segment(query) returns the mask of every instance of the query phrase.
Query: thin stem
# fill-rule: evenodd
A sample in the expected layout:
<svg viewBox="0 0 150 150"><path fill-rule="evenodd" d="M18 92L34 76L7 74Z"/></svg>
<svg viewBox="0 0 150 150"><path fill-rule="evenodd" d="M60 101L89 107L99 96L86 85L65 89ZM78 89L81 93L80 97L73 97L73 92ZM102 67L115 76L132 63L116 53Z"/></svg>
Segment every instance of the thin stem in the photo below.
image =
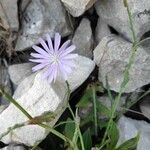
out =
<svg viewBox="0 0 150 150"><path fill-rule="evenodd" d="M133 43L136 44L137 43L136 36L134 29L132 17L132 14L131 14L127 0L124 0L125 7L127 8L127 11L129 19L130 27L132 34L133 39Z"/></svg>
<svg viewBox="0 0 150 150"><path fill-rule="evenodd" d="M144 114L137 111L132 110L124 107L120 107L120 108L130 112L132 112L136 114L142 115Z"/></svg>
<svg viewBox="0 0 150 150"><path fill-rule="evenodd" d="M50 132L62 139L63 141L68 142L72 145L71 141L66 137L62 134L55 130L51 127L45 124L41 123L38 124L38 125L46 129Z"/></svg>
<svg viewBox="0 0 150 150"><path fill-rule="evenodd" d="M124 73L124 78L122 83L120 89L118 96L115 98L114 103L112 107L112 111L111 114L106 130L103 138L102 141L101 145L103 145L106 139L107 135L112 123L116 110L121 98L121 96L125 89L129 80L128 76L129 78L129 75L128 74L131 67L134 61L136 49L137 47L135 46L133 47L132 48L132 53L130 57L129 62L126 69Z"/></svg>
<svg viewBox="0 0 150 150"><path fill-rule="evenodd" d="M3 90L1 89L0 88L0 93L2 93L3 97L9 102L13 103L28 119L34 119L32 117L21 105L16 101L7 93Z"/></svg>
<svg viewBox="0 0 150 150"><path fill-rule="evenodd" d="M76 127L78 131L79 136L81 144L81 146L82 150L85 150L84 145L83 139L82 136L79 125L79 123L76 118L70 106L69 101L68 103L68 108L75 122ZM71 91L69 85L68 81L66 81L67 86L68 90L68 99L69 99Z"/></svg>
<svg viewBox="0 0 150 150"><path fill-rule="evenodd" d="M138 42L137 45L138 46L145 42L150 40L150 37L148 37Z"/></svg>
<svg viewBox="0 0 150 150"><path fill-rule="evenodd" d="M81 146L82 150L85 150L84 145L84 144L81 132L80 127L80 119L78 115L78 109L76 109L76 119L75 117L76 122L76 126L78 130L79 138L80 138Z"/></svg>
<svg viewBox="0 0 150 150"><path fill-rule="evenodd" d="M69 123L71 124L76 122L73 121L64 121L60 122L60 123L55 125L54 128L55 128L62 125Z"/></svg>
<svg viewBox="0 0 150 150"><path fill-rule="evenodd" d="M97 128L98 124L97 117L97 111L96 98L96 93L95 86L92 86L93 100L94 112L94 116L95 130L95 134L97 137L98 133Z"/></svg>
<svg viewBox="0 0 150 150"><path fill-rule="evenodd" d="M41 149L37 146L43 141L41 140L37 142L31 149L32 150L38 150L38 148Z"/></svg>
<svg viewBox="0 0 150 150"><path fill-rule="evenodd" d="M112 124L113 119L118 105L120 101L121 96L124 91L126 87L128 82L129 82L129 71L134 61L135 57L135 53L137 49L137 42L134 29L133 24L132 17L128 4L127 0L124 0L124 4L127 9L127 11L129 19L130 26L133 38L133 45L131 50L131 54L129 60L129 62L124 73L124 78L122 83L120 89L118 96L116 97L113 105L112 108L111 116L108 123L104 136L102 140L101 145L103 145L105 141L109 130Z"/></svg>

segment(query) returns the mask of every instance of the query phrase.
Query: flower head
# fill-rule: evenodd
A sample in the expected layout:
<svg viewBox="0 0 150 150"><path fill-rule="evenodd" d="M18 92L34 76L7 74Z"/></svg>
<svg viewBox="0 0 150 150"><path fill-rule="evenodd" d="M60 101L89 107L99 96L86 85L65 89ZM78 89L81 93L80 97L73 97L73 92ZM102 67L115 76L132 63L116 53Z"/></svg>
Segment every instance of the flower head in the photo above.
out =
<svg viewBox="0 0 150 150"><path fill-rule="evenodd" d="M60 46L61 41L61 37L59 33L56 33L54 39L54 45L49 35L48 34L46 35L47 45L46 42L41 38L40 37L39 41L43 48L39 47L40 46L33 45L32 48L37 52L35 53L31 53L30 55L35 58L33 59L28 59L32 62L34 62L38 63L37 65L32 68L32 69L34 72L45 68L45 71L43 77L48 79L49 83L53 82L53 81L55 82L58 76L62 76L64 80L66 80L68 79L68 75L71 73L74 66L74 62L73 60L79 55L75 54L70 54L75 50L75 46L74 45L70 45L70 40L67 41Z"/></svg>

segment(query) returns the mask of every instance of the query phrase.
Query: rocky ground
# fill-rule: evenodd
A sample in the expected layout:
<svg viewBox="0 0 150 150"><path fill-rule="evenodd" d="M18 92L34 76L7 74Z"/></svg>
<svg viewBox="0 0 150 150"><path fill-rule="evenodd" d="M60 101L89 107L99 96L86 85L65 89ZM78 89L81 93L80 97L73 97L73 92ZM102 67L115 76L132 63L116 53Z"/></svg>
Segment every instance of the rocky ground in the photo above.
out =
<svg viewBox="0 0 150 150"><path fill-rule="evenodd" d="M114 94L118 93L124 76L124 72L129 60L130 55L133 42L127 11L121 0L34 0L0 0L0 84L4 86L6 91L10 94L25 108L35 117L49 111L57 113L57 117L48 124L53 126L64 111L63 107L66 103L63 99L67 90L66 84L62 81L58 81L55 85L51 85L45 81L41 81L41 72L36 73L32 73L31 69L34 64L29 62L30 54L32 50L31 46L37 43L38 38L42 37L48 32L53 39L55 32L59 32L62 37L62 41L71 40L76 47L76 51L79 55L75 62L75 68L68 81L70 85L71 92L74 93L74 97L80 97L78 91L83 91L85 86L94 78L99 80L105 89L107 89L106 76L111 90ZM118 120L118 125L120 133L120 138L119 142L122 142L133 137L139 132L142 134L137 148L139 150L149 150L150 144L150 94L138 101L132 108L132 112L128 112ZM144 91L149 90L150 76L150 41L146 41L137 50L135 60L129 73L130 79L127 87L124 92L122 99L122 104L130 96L132 101L136 101ZM26 148L14 144L18 143L28 146L32 146L36 142L45 138L48 134L46 130L36 125L29 125L15 130L10 134L2 138L1 142L10 145L2 149L15 149L21 150ZM150 36L150 1L144 0L140 1L132 0L128 0L129 7L133 18L133 22L135 34L138 41ZM9 104L4 98L0 97L0 135L15 124L26 121L26 117L17 110L13 104ZM102 103L109 106L108 96L102 95L100 98ZM138 114L134 112L138 110Z"/></svg>

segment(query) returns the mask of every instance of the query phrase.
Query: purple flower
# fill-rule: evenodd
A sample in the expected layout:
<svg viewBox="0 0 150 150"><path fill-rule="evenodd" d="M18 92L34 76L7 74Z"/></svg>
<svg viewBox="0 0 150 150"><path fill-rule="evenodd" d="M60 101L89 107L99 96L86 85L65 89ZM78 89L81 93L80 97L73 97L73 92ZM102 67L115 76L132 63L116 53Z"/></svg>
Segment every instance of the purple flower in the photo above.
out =
<svg viewBox="0 0 150 150"><path fill-rule="evenodd" d="M76 48L74 45L70 45L70 40L66 41L61 47L60 45L61 41L61 37L59 33L56 33L54 39L54 44L53 46L52 41L49 35L47 33L46 38L48 44L41 38L40 37L39 41L43 48L39 47L40 46L33 45L32 48L38 53L31 53L30 55L35 58L33 59L28 59L32 62L35 62L39 64L35 66L32 69L34 72L45 68L46 72L45 70L43 77L48 79L48 83L55 82L58 76L62 77L65 80L67 80L69 75L72 71L73 67L75 66L74 62L74 58L75 58L79 55L75 54L71 54L75 49Z"/></svg>

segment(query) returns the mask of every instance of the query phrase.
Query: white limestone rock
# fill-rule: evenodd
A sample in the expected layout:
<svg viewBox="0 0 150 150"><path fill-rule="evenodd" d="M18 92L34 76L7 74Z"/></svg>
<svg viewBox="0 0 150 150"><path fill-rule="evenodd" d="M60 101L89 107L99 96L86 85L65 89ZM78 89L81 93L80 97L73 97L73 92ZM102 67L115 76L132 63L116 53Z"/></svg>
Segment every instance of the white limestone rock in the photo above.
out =
<svg viewBox="0 0 150 150"><path fill-rule="evenodd" d="M16 47L15 46L16 51L21 51L25 50L29 48L34 44L35 44L40 37L44 36L44 34L49 33L51 37L53 37L55 32L59 32L63 37L71 34L72 30L70 26L70 24L67 18L67 13L64 8L60 1L61 0L32 0L27 6L23 13L23 18L22 16L21 21L22 27L19 33L19 36L17 40Z"/></svg>
<svg viewBox="0 0 150 150"><path fill-rule="evenodd" d="M64 110L67 102L66 101L66 95L67 89L66 85L64 81L57 81L54 83L50 85L47 81L48 80L43 80L42 76L42 72L41 71L32 75L31 75L22 81L22 82L18 87L15 94L14 93L14 98L18 101L20 105L24 107L33 117L41 115L46 112L53 112L57 115L56 116L52 121L48 123L49 125L53 126ZM3 143L7 143L16 142L23 143L30 146L34 144L36 142L43 139L47 136L48 132L44 129L43 128L38 126L39 125L28 125L21 128L16 129L6 136L2 138ZM70 87L71 91L73 91L77 88L87 79L89 75L93 70L95 66L95 63L91 60L85 57L80 56L76 58L75 63L76 67L74 69L68 80ZM0 135L5 132L6 132L8 128L13 126L18 123L21 123L28 120L28 118L23 115L13 104L10 104L8 108L3 111L0 115Z"/></svg>
<svg viewBox="0 0 150 150"><path fill-rule="evenodd" d="M12 90L9 76L8 71L8 69L0 64L0 88L2 86L3 87L6 92L7 90L7 94L8 92L11 96L12 94ZM0 96L0 105L8 105L9 104L8 101L6 101L2 96L1 98L1 93Z"/></svg>
<svg viewBox="0 0 150 150"><path fill-rule="evenodd" d="M32 74L32 71L33 63L22 63L20 64L16 64L9 66L8 70L10 77L11 81L16 85L17 85L24 79L28 76Z"/></svg>
<svg viewBox="0 0 150 150"><path fill-rule="evenodd" d="M131 31L129 25L129 19L126 7L124 5L123 0L98 0L96 4L95 3L96 10L98 14L103 20L126 38L131 41L132 41L132 36ZM132 16L135 33L138 40L143 36L143 34L149 31L150 31L150 1L146 0L128 0L129 9L130 9Z"/></svg>
<svg viewBox="0 0 150 150"><path fill-rule="evenodd" d="M94 42L93 38L92 31L91 27L90 22L88 19L84 18L81 21L79 26L75 32L75 34L72 40L72 42L76 47L76 53L78 53L80 55L85 56L89 58L92 58L93 56L93 40Z"/></svg>
<svg viewBox="0 0 150 150"><path fill-rule="evenodd" d="M144 121L140 121L131 119L123 116L124 117L121 117L118 123L119 132L120 138L118 144L119 145L127 140L128 140L136 136L137 136L138 132L140 134L140 138L137 146L137 150L149 150L150 144L150 124Z"/></svg>
<svg viewBox="0 0 150 150"><path fill-rule="evenodd" d="M93 5L96 1L97 0L61 0L70 14L75 17L77 17L81 15Z"/></svg>
<svg viewBox="0 0 150 150"><path fill-rule="evenodd" d="M99 80L103 82L104 87L106 87L106 77L107 75L109 85L111 90L118 92L119 92L122 81L123 81L124 73L126 66L129 62L129 58L131 54L131 52L132 44L119 37L114 35L109 35L111 36L104 37L102 40L95 49L94 52L94 60L98 66L99 68L99 77L98 75ZM128 93L132 92L141 87L150 83L150 54L146 50L141 47L139 47L136 53L135 60L129 72L129 81L124 92Z"/></svg>
<svg viewBox="0 0 150 150"><path fill-rule="evenodd" d="M18 31L19 27L18 14L18 10L17 1L19 0L1 0L0 3L0 16L1 18L1 13L3 10L3 14L2 19L6 20L4 21L8 23L7 26L9 26L9 29L12 31ZM5 19L4 17L5 14Z"/></svg>
<svg viewBox="0 0 150 150"><path fill-rule="evenodd" d="M0 150L26 150L26 148L23 148L25 147L18 145L12 144L10 145L5 147Z"/></svg>
<svg viewBox="0 0 150 150"><path fill-rule="evenodd" d="M99 17L95 32L96 43L98 46L99 42L103 39L102 38L111 34L111 32L107 24Z"/></svg>

